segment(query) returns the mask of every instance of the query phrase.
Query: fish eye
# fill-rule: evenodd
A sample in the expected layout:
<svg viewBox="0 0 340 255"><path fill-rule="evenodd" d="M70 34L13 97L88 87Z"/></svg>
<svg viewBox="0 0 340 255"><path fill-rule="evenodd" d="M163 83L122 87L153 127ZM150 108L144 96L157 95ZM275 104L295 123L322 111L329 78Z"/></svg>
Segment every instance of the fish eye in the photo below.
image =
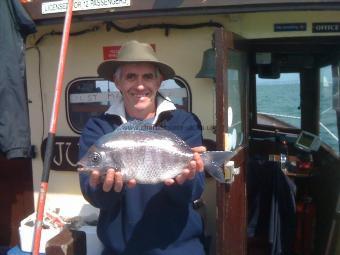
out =
<svg viewBox="0 0 340 255"><path fill-rule="evenodd" d="M101 155L99 153L95 152L89 156L91 161L94 163L96 163L100 162L101 158Z"/></svg>

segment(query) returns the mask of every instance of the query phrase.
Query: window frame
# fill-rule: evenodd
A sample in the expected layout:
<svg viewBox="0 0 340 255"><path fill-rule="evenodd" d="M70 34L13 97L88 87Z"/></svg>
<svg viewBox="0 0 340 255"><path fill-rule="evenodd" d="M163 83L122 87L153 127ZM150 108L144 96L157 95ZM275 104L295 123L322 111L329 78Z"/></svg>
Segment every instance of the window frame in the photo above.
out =
<svg viewBox="0 0 340 255"><path fill-rule="evenodd" d="M69 94L70 89L74 83L79 81L86 80L101 81L105 81L105 79L97 76L86 76L82 77L78 77L68 82L65 89L65 103L66 117L68 125L73 132L77 134L81 134L82 132L82 128L81 130L77 128L76 128L71 119L70 112L70 103L69 101L70 97L70 92ZM175 80L178 86L185 89L187 96L187 101L188 99L187 106L187 111L190 112L192 111L192 95L191 91L190 86L186 80L182 77L177 75L173 77L173 80Z"/></svg>
<svg viewBox="0 0 340 255"><path fill-rule="evenodd" d="M275 130L286 131L290 133L296 131L297 133L300 129L301 131L302 121L302 112L300 109L300 117L299 115L300 121L300 127L293 126L292 124L287 123L284 121L275 117L272 117L274 120L273 122L282 123L283 126L277 126L269 125L258 123L258 112L257 105L258 107L257 100L257 87L256 76L259 73L255 72L254 75L254 110L255 108L254 115L254 120L256 124L254 125L257 127L266 127L265 129ZM302 84L301 79L301 74L299 71L293 70L285 70L280 72L280 74L295 73L299 75L300 79L299 87L300 93L299 95L300 99L300 106L301 104L301 88ZM271 118L271 117L270 115L269 118Z"/></svg>
<svg viewBox="0 0 340 255"><path fill-rule="evenodd" d="M251 129L260 130L267 130L271 132L280 132L284 133L297 134L301 131L301 127L300 128L296 127L286 127L261 124L260 125L257 121L257 112L258 114L257 106L256 75L259 73L254 69L253 69L250 75L250 93L251 97L250 98L251 102L250 104L251 110L250 108L251 118L250 122L251 124ZM301 78L301 70L295 69L289 69L281 68L281 74L284 73L299 73L299 74ZM300 93L301 93L301 89L302 83L300 79L300 81ZM302 118L300 120L300 125L301 125L302 125ZM302 111L301 112L301 116L299 117L302 117ZM281 120L277 119L275 120L279 121ZM300 101L301 99L301 95L300 96Z"/></svg>
<svg viewBox="0 0 340 255"><path fill-rule="evenodd" d="M327 126L323 127L321 125L322 121L321 116L321 95L322 97L321 90L321 85L322 87L321 78L321 69L327 66L330 66L331 70L332 80L331 82L333 87L334 78L333 74L334 70L333 69L340 65L340 64L336 64L336 62L328 62L330 61L320 64L319 69L319 73L320 77L319 82L319 102L318 121L318 125L319 131L318 135L321 141L321 146L326 149L329 153L339 158L340 156L340 149L338 152L338 148L336 149L333 148L330 144L325 141L324 137L320 136L323 134L321 132L322 128L328 128Z"/></svg>

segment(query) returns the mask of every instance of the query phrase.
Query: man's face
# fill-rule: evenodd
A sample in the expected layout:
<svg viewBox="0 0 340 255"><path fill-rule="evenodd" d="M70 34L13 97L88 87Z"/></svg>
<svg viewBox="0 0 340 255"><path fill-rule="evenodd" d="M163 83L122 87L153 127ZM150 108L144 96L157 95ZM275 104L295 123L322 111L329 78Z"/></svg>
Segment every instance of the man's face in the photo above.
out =
<svg viewBox="0 0 340 255"><path fill-rule="evenodd" d="M145 119L153 116L156 110L156 94L159 88L162 81L162 78L160 74L157 74L157 69L153 64L145 63L139 63L135 64L127 64L122 66L118 75L120 77L114 77L114 80L117 87L121 92L123 96L126 112L132 117Z"/></svg>

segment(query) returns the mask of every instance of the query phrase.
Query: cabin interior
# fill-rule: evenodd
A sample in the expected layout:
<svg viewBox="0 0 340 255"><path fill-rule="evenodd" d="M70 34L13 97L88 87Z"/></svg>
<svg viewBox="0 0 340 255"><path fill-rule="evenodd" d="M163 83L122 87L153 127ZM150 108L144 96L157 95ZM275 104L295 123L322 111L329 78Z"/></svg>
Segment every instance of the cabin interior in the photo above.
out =
<svg viewBox="0 0 340 255"><path fill-rule="evenodd" d="M282 254L311 255L340 254L340 200L339 196L340 182L339 144L340 116L340 28L340 5L314 8L299 5L295 10L293 1L286 5L255 5L242 9L241 3L238 10L220 5L210 9L201 4L193 4L191 8L153 6L153 11L142 4L131 11L126 7L109 12L105 10L75 12L71 29L53 160L51 169L46 208L58 208L66 215L77 215L96 211L82 197L75 165L77 158L77 140L88 118L105 112L117 92L112 83L98 77L96 70L100 61L112 57L123 42L134 39L152 43L159 57L174 67L177 77L165 83L162 92L183 108L196 114L201 119L205 144L209 150L235 150L234 167L225 167L226 183L218 183L208 175L200 209L206 226L205 241L208 254ZM0 157L0 203L2 207L0 221L0 254L5 254L8 249L21 243L18 230L21 221L36 209L43 166L44 151L53 99L63 24L64 13L40 14L41 1L27 1L23 5L37 25L37 32L26 39L26 62L27 92L31 133L32 157L7 160L4 151Z"/></svg>

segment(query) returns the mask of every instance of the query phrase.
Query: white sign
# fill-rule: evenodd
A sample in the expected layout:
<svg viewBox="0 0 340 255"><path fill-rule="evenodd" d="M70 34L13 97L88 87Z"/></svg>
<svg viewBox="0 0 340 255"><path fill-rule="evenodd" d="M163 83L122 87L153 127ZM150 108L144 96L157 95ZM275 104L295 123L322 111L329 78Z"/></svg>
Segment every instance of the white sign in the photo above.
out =
<svg viewBox="0 0 340 255"><path fill-rule="evenodd" d="M100 103L104 105L108 105L108 102L111 103L115 100L116 100L120 97L120 93L119 91L115 91L113 92L87 93L71 94L70 97L70 103ZM168 97L171 99L177 98L181 98L186 97L187 93L185 89L183 88L177 88L173 89L160 89L159 91L163 96Z"/></svg>
<svg viewBox="0 0 340 255"><path fill-rule="evenodd" d="M70 97L70 103L98 103L107 104L108 102L112 102L117 99L120 95L120 92L116 91L118 92L111 92L91 93L87 93L71 94Z"/></svg>
<svg viewBox="0 0 340 255"><path fill-rule="evenodd" d="M91 10L108 8L125 7L130 6L130 0L74 0L73 5L73 11ZM60 1L46 2L42 3L42 14L48 14L66 12L68 2L67 0L64 0Z"/></svg>

